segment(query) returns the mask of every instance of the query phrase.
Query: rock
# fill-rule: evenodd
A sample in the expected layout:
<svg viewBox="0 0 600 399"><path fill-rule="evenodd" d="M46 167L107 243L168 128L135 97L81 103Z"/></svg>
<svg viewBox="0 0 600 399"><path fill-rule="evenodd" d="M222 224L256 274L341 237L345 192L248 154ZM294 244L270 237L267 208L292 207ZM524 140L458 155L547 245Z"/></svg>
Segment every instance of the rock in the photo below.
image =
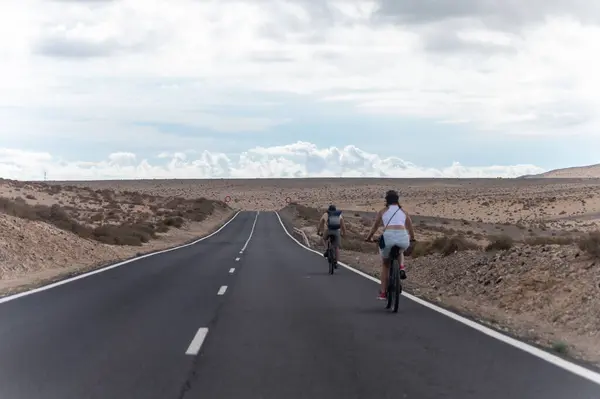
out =
<svg viewBox="0 0 600 399"><path fill-rule="evenodd" d="M585 270L588 270L595 266L595 262L592 262L589 266L585 267Z"/></svg>

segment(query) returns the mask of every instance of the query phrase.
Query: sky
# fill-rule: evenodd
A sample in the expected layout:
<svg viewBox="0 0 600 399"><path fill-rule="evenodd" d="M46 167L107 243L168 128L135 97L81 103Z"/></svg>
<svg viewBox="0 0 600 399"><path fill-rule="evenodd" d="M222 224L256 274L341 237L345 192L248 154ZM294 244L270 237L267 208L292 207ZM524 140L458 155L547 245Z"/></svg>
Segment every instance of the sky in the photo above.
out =
<svg viewBox="0 0 600 399"><path fill-rule="evenodd" d="M406 177L514 177L565 167L600 163L600 2L577 0L402 0L319 0L21 0L0 2L0 177L15 179L82 179L347 176Z"/></svg>

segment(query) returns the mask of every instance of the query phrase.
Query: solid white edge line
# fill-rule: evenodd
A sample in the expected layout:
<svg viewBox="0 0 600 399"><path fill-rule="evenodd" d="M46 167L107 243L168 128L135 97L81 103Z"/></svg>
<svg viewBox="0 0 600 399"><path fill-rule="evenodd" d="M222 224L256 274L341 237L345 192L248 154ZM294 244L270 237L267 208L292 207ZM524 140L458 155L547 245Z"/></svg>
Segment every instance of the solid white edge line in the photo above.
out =
<svg viewBox="0 0 600 399"><path fill-rule="evenodd" d="M201 238L190 243L143 255L114 264L95 270L78 275L73 277L58 281L54 283L16 294L3 297L0 298L0 304L4 303L29 295L56 287L65 284L99 273L145 258L156 255L180 249L186 247L194 245L217 234L236 218L241 211L237 211L226 223L217 230L209 235Z"/></svg>
<svg viewBox="0 0 600 399"><path fill-rule="evenodd" d="M227 287L228 286L221 286L217 294L218 295L224 295L225 291L226 293Z"/></svg>
<svg viewBox="0 0 600 399"><path fill-rule="evenodd" d="M208 332L208 328L199 328L185 353L188 355L197 355L206 337Z"/></svg>
<svg viewBox="0 0 600 399"><path fill-rule="evenodd" d="M235 261L239 261L241 259L239 257L235 259Z"/></svg>
<svg viewBox="0 0 600 399"><path fill-rule="evenodd" d="M252 227L250 234L248 238L240 252L240 254L244 252L248 245L253 235L258 217L260 213L258 210L254 221Z"/></svg>
<svg viewBox="0 0 600 399"><path fill-rule="evenodd" d="M586 379L600 385L600 374L582 366L573 363L540 349L518 340L500 333L492 329L454 313L412 295L402 291L402 295L411 300L433 310L451 318L491 337L517 348L570 372ZM290 234L283 223L279 215L276 211L275 213L280 223L286 234L296 242L300 246L309 251L322 256L319 252L307 247ZM374 282L381 284L380 280L348 265L338 261L338 264Z"/></svg>
<svg viewBox="0 0 600 399"><path fill-rule="evenodd" d="M230 274L233 274L235 272L235 268L231 268L229 271Z"/></svg>

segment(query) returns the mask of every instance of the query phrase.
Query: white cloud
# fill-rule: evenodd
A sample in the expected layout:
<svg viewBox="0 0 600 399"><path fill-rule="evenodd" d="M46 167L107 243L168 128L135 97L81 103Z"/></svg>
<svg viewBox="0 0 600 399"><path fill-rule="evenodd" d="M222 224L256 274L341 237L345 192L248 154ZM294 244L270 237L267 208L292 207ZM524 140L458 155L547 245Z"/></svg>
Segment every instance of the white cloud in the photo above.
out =
<svg viewBox="0 0 600 399"><path fill-rule="evenodd" d="M213 129L225 133L235 131L259 132L281 124L299 121L269 114L269 107L261 109L261 116L234 116L213 113L211 104L240 104L239 93L286 93L306 95L326 102L348 102L359 112L471 123L480 130L517 134L581 134L598 135L600 103L599 53L600 31L597 6L589 2L577 2L577 13L566 14L568 0L557 0L548 8L498 2L494 7L508 7L501 25L488 25L477 15L464 15L469 6L453 13L450 6L439 8L437 19L428 16L426 22L403 25L376 18L378 1L258 1L134 0L82 2L26 0L0 2L0 106L22 107L3 115L4 126L20 126L19 135L25 139L40 134L42 124L46 135L61 134L83 119L89 123L114 125L110 134L120 137L139 137L140 133L131 129L131 122L176 123ZM507 27L522 6L524 18ZM494 14L493 2L486 2L484 12ZM0 139L15 133L7 129L0 130ZM87 135L89 125L73 134ZM443 12L462 18L446 19ZM38 110L50 110L51 118ZM420 3L418 11L428 7Z"/></svg>
<svg viewBox="0 0 600 399"><path fill-rule="evenodd" d="M544 169L531 165L466 167L457 162L447 167L439 169L424 167L393 157L383 158L375 154L365 152L351 145L340 148L319 148L313 144L305 142L299 142L284 146L252 148L232 158L222 153L213 153L206 151L196 156L187 155L183 153L161 153L157 163L152 163L146 159L138 160L134 153L110 153L107 160L98 162L69 161L53 157L49 154L6 149L0 149L0 177L25 180L41 180L45 170L50 180L125 179L156 178L206 178L221 177L244 178L335 177L499 177L513 177L544 172Z"/></svg>
<svg viewBox="0 0 600 399"><path fill-rule="evenodd" d="M118 153L113 153L109 154L108 158L111 164L116 165L126 165L134 163L136 160L136 154L135 154L128 152L116 152Z"/></svg>

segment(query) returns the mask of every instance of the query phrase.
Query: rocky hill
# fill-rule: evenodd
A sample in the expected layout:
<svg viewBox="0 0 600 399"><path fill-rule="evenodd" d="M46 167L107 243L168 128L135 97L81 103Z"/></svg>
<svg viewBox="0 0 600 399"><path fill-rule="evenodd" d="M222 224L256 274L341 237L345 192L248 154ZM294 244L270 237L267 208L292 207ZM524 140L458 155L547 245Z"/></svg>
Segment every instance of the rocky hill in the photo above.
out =
<svg viewBox="0 0 600 399"><path fill-rule="evenodd" d="M528 175L520 177L522 178L600 178L600 164L595 164L586 166L574 167L559 169L552 170L541 174L533 175Z"/></svg>

